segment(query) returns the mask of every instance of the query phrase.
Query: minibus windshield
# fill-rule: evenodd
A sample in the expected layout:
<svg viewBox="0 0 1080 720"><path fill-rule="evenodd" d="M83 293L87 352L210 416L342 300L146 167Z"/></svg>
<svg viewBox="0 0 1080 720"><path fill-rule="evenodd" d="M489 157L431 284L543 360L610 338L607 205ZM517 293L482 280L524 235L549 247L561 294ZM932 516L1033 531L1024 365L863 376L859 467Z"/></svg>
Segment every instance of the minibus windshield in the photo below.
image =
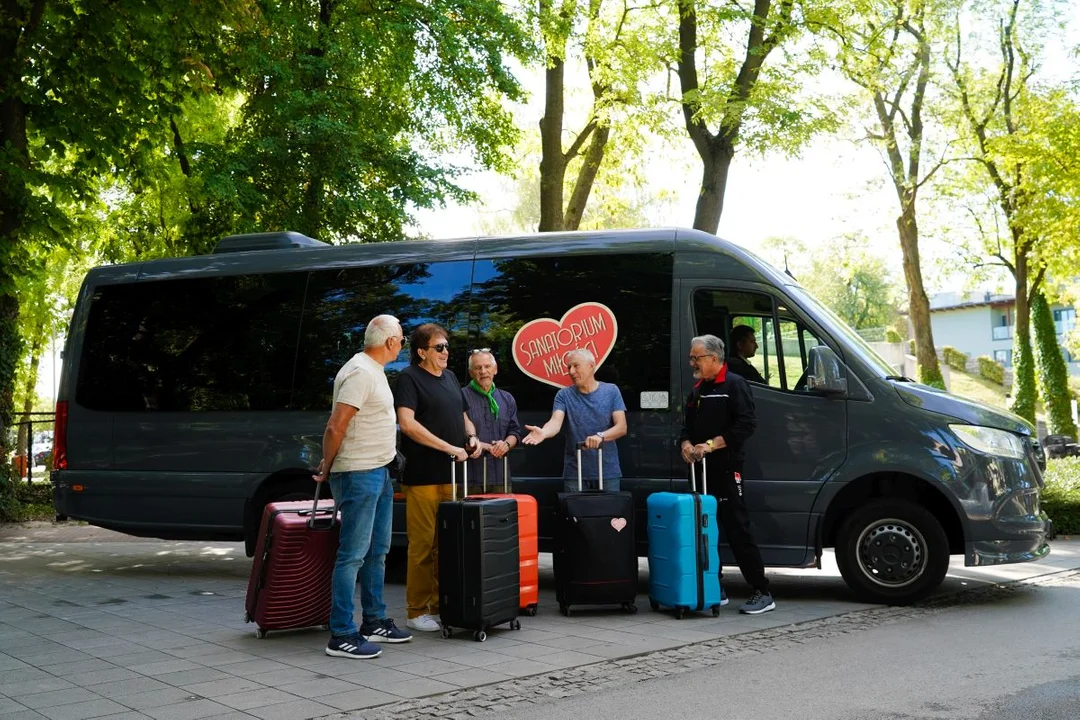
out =
<svg viewBox="0 0 1080 720"><path fill-rule="evenodd" d="M880 373L881 377L894 377L897 371L872 348L869 344L832 311L821 303L803 288L796 285L788 285L787 290L806 307L814 309L818 318L834 336L841 337L847 341L847 345L857 352L866 364L875 371Z"/></svg>

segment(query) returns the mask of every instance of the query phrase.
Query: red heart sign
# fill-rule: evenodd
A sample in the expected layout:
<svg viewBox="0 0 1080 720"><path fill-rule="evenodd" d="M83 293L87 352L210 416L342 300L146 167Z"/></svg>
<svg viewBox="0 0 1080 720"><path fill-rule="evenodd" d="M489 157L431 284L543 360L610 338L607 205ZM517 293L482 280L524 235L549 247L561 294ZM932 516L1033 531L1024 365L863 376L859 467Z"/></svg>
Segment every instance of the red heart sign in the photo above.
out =
<svg viewBox="0 0 1080 720"><path fill-rule="evenodd" d="M572 382L565 368L564 357L571 349L584 348L590 350L596 358L598 367L605 361L613 348L617 337L617 321L611 309L601 303L587 302L575 306L566 312L559 321L549 318L541 318L528 322L517 331L513 341L513 354L515 362L522 372L536 380L558 387L569 387Z"/></svg>

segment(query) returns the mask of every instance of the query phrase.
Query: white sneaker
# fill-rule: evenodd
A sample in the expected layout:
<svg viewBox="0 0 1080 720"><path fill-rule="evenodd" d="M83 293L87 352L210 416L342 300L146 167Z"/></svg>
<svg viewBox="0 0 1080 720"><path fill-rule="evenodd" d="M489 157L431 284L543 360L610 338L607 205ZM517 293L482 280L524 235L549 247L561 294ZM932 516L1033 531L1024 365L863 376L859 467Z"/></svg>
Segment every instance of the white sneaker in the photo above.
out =
<svg viewBox="0 0 1080 720"><path fill-rule="evenodd" d="M435 616L426 614L413 618L409 618L406 623L408 628L422 632L436 632L441 630L441 625Z"/></svg>

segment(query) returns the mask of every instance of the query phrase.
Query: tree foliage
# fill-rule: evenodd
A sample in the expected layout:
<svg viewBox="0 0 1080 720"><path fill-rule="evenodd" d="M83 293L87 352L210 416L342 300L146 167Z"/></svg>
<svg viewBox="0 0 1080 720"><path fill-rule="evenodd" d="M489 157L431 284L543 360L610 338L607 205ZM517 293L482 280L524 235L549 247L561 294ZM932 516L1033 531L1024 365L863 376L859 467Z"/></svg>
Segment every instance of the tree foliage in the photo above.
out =
<svg viewBox="0 0 1080 720"><path fill-rule="evenodd" d="M702 181L692 226L715 234L721 217L731 162L740 148L759 153L766 149L796 152L813 134L835 127L836 115L825 93L804 91L804 84L822 67L826 54L817 44L809 29L840 24L849 4L816 0L757 0L752 3L706 3L695 0L676 0L676 11L671 15L678 31L678 72L685 129L702 162Z"/></svg>
<svg viewBox="0 0 1080 720"><path fill-rule="evenodd" d="M94 257L121 260L205 251L220 234L237 231L295 229L333 241L398 239L411 218L411 210L469 196L457 181L462 169L445 159L455 152L471 155L481 167L499 168L517 133L503 102L523 96L509 62L529 58L532 44L519 19L496 0L401 0L383 3L360 0L189 3L172 0L6 0L0 3L0 439L12 411L15 372L25 349L19 329L20 310L15 280L40 273L32 248L68 248L80 222L96 223Z"/></svg>
<svg viewBox="0 0 1080 720"><path fill-rule="evenodd" d="M1034 292L1032 298L1032 324L1035 334L1035 361L1038 371L1038 389L1049 418L1049 434L1062 434L1077 438L1077 429L1072 417L1071 402L1071 395L1068 383L1068 371L1057 338L1057 333L1049 304L1042 292Z"/></svg>
<svg viewBox="0 0 1080 720"><path fill-rule="evenodd" d="M618 165L623 172L640 153L642 131L658 132L666 126L660 94L647 86L663 68L669 45L657 33L660 15L657 5L636 5L620 0L540 0L538 21L545 57L544 114L540 122L541 149L539 195L539 231L578 230L594 189L606 166ZM584 68L590 95L584 117L575 118L573 88L566 83L567 69ZM580 129L567 137L567 125L580 121Z"/></svg>
<svg viewBox="0 0 1080 720"><path fill-rule="evenodd" d="M970 152L972 196L990 198L990 207L978 202L972 214L984 247L976 256L976 263L990 262L1006 269L1014 280L1016 319L1013 354L1016 392L1013 397L1013 411L1033 422L1036 392L1035 369L1031 345L1030 302L1045 280L1051 256L1062 250L1062 243L1075 245L1075 237L1053 230L1058 224L1047 210L1061 207L1063 199L1046 199L1050 188L1040 185L1040 177L1045 177L1038 151L1031 150L1045 143L1044 132L1054 107L1066 96L1050 90L1039 80L1039 63L1044 43L1053 37L1057 3L1034 0L988 0L970 3L968 14L957 14L954 26L954 38L946 60L950 75L953 100L951 124ZM965 34L964 24L975 25L975 31Z"/></svg>
<svg viewBox="0 0 1080 720"><path fill-rule="evenodd" d="M772 238L766 242L764 253L776 266L788 269L805 288L853 328L860 329L884 327L895 321L897 316L898 288L884 261L869 251L869 242L863 238L846 238L833 242L833 249L829 254L809 252L804 243L794 238Z"/></svg>

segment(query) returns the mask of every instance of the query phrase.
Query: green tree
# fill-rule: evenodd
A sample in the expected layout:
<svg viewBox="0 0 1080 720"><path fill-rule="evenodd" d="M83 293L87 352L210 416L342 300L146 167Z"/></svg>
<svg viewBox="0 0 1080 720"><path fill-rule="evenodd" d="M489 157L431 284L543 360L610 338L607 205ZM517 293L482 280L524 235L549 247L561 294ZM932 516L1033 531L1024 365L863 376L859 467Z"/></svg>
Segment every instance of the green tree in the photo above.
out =
<svg viewBox="0 0 1080 720"><path fill-rule="evenodd" d="M1065 236L1047 233L1047 218L1041 198L1047 189L1034 183L1038 175L1032 165L1031 142L1041 143L1047 120L1051 117L1049 96L1036 78L1041 44L1051 38L1054 25L1058 22L1055 4L1020 0L989 0L972 4L970 14L956 16L954 43L946 59L952 83L955 106L952 125L970 148L976 191L990 194L1004 226L999 232L993 219L983 223L984 256L1009 270L1015 287L1014 372L1015 389L1011 409L1034 424L1035 418L1036 381L1030 330L1031 300L1044 281L1050 256L1061 250L1048 241ZM993 47L997 60L985 63L989 48L980 48L978 35L965 36L960 28L981 18L988 18L997 23ZM971 48L964 40L973 39ZM1027 146L1028 152L1016 151Z"/></svg>
<svg viewBox="0 0 1080 720"><path fill-rule="evenodd" d="M928 299L923 278L919 249L918 200L920 191L941 166L941 161L934 162L928 169L923 165L930 140L924 119L932 78L933 57L940 47L938 40L952 2L925 2L921 0L871 0L862 11L851 19L841 33L840 66L846 77L859 87L872 106L876 126L868 138L882 151L900 209L896 222L908 295L909 315L913 328L920 378L926 384L944 388L934 343Z"/></svg>
<svg viewBox="0 0 1080 720"><path fill-rule="evenodd" d="M1077 429L1072 417L1071 404L1071 395L1068 383L1068 371L1059 345L1055 326L1049 305L1043 293L1037 291L1032 294L1031 309L1036 342L1035 360L1038 370L1040 395L1049 417L1049 429L1051 434L1062 434L1077 438Z"/></svg>
<svg viewBox="0 0 1080 720"><path fill-rule="evenodd" d="M539 22L545 61L544 114L540 122L541 147L539 197L539 231L578 230L606 158L614 154L625 171L640 150L639 138L643 128L660 129L664 124L664 115L657 97L644 88L653 75L663 70L664 43L655 36L657 8L650 5L634 6L622 1L539 0ZM575 57L573 49L579 52L587 74L591 99L581 129L571 136L564 150L567 119L567 67ZM569 201L564 197L570 189Z"/></svg>
<svg viewBox="0 0 1080 720"><path fill-rule="evenodd" d="M836 119L829 97L821 93L803 93L802 81L822 68L827 54L817 46L807 29L838 25L848 10L847 4L817 0L756 0L752 3L700 3L695 0L676 0L673 17L678 29L677 66L681 92L680 102L686 130L702 162L702 181L692 227L715 234L721 217L731 161L740 148L754 152L769 150L797 151L814 133L835 127Z"/></svg>

